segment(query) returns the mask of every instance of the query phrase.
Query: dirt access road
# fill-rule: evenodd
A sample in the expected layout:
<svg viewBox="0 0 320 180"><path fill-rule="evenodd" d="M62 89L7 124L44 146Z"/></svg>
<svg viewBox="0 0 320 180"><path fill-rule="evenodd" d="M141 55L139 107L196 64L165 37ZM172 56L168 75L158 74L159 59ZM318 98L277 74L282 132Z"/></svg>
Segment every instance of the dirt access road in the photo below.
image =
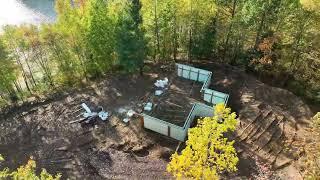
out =
<svg viewBox="0 0 320 180"><path fill-rule="evenodd" d="M1 164L0 168L5 167L15 168L24 163L32 155L37 162L39 168L45 168L51 173L62 172L63 178L78 179L167 179L173 178L164 172L170 156L174 151L179 142L141 128L139 120L132 120L128 125L122 122L123 117L122 109L140 111L143 100L152 90L154 81L165 76L169 73L152 67L143 77L136 75L121 75L108 77L103 81L75 91L54 97L49 100L31 105L23 105L10 113L1 115L0 126L0 153L6 157L5 163ZM304 130L312 113L308 107L298 98L288 91L268 86L241 71L228 66L209 64L195 64L195 66L213 71L212 88L230 94L229 106L239 114L240 124L234 136L240 159L238 167L239 171L235 174L225 174L224 177L229 178L243 177L259 179L267 179L273 176L279 176L285 178L289 177L288 171L294 175L299 174L299 169L295 163L299 155L299 148L303 142ZM82 126L78 124L68 124L75 119L72 114L83 101L93 107L99 105L103 106L107 111L112 113L109 121L105 122L98 121L92 125Z"/></svg>

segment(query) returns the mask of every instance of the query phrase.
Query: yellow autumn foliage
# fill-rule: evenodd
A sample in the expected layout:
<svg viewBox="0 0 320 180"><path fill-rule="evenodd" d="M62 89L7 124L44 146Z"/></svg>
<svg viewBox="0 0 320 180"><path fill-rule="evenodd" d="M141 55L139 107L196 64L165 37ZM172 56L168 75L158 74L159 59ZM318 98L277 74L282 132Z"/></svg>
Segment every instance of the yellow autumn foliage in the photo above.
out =
<svg viewBox="0 0 320 180"><path fill-rule="evenodd" d="M11 171L7 168L3 169L5 170L0 170L0 179L4 179L21 180L59 180L61 177L61 175L59 174L55 176L53 176L50 174L44 169L43 168L39 176L37 176L35 172L36 164L36 163L31 157L30 159L26 165L20 166L17 170L10 172ZM0 161L4 161L4 159L1 154L0 157Z"/></svg>
<svg viewBox="0 0 320 180"><path fill-rule="evenodd" d="M197 126L189 129L188 135L188 139L186 142L186 147L180 154L176 153L171 156L171 161L167 167L167 171L174 175L178 179L186 178L199 179L219 179L219 173L224 171L233 172L237 170L236 166L239 160L235 148L233 147L234 141L228 141L228 139L224 137L224 133L235 130L237 122L235 113L231 113L231 109L226 107L222 104L218 104L215 108L213 117L206 117L202 119L199 119Z"/></svg>
<svg viewBox="0 0 320 180"><path fill-rule="evenodd" d="M311 11L318 11L319 13L320 4L320 0L300 0L300 2L302 5L304 9Z"/></svg>
<svg viewBox="0 0 320 180"><path fill-rule="evenodd" d="M301 164L303 171L304 180L305 179L310 180L316 180L320 179L320 168L319 164L320 160L320 112L319 112L311 119L312 125L310 130L311 134L307 144L304 147L305 152L305 156L306 157L302 158L303 164Z"/></svg>

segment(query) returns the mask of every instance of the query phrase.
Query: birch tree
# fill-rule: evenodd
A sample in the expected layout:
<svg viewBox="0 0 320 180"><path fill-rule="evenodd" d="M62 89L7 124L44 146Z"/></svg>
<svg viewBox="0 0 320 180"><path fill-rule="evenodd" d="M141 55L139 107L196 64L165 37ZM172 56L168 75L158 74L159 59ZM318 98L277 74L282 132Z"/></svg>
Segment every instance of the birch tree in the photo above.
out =
<svg viewBox="0 0 320 180"><path fill-rule="evenodd" d="M212 117L207 117L198 120L198 123L196 127L189 129L188 135L188 139L186 142L186 147L180 154L176 153L172 155L171 160L167 167L167 171L173 174L178 179L190 177L196 179L219 179L219 174L225 171L232 172L237 170L236 166L239 160L235 148L233 147L234 141L230 141L224 137L225 133L235 130L237 122L235 113L231 113L231 108L225 108L223 104L220 104L215 107L214 116Z"/></svg>

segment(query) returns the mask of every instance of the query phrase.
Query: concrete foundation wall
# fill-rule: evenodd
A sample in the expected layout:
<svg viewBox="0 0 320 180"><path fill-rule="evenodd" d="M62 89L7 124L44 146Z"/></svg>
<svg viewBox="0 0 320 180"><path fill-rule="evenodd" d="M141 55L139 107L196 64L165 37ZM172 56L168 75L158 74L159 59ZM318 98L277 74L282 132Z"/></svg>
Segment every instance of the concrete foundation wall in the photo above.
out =
<svg viewBox="0 0 320 180"><path fill-rule="evenodd" d="M197 68L192 67L187 65L180 64L176 64L177 71L177 75L186 79L188 79L196 81L203 82L203 83L207 81L208 77L209 76L213 73L212 72L205 70Z"/></svg>
<svg viewBox="0 0 320 180"><path fill-rule="evenodd" d="M145 114L141 114L144 119L144 127L151 130L159 133L173 138L180 141L185 141L188 131L196 116L203 117L213 117L213 107L201 103L197 103L193 105L193 106L187 118L186 118L184 126L182 127L176 125L150 116ZM228 101L229 95L227 94L210 89L209 88L211 82L212 72L204 70L181 64L176 64L177 72L177 76L187 79L204 83L200 91L202 94L203 100L215 106L216 104L223 103L226 105Z"/></svg>
<svg viewBox="0 0 320 180"><path fill-rule="evenodd" d="M142 114L142 115L144 119L144 127L151 130L159 133L173 138L180 141L185 141L188 131L195 117L195 116L206 117L212 117L213 115L213 108L204 104L196 103L193 107L189 114L188 118L187 118L183 127L178 126L156 118L150 116L145 114Z"/></svg>
<svg viewBox="0 0 320 180"><path fill-rule="evenodd" d="M203 100L213 105L219 104L220 103L224 103L226 106L229 96L230 95L220 92L210 89L209 88L211 82L212 72L192 67L187 65L179 64L177 62L176 67L177 71L177 75L186 79L195 80L193 81L203 82L203 85L200 91L202 94Z"/></svg>
<svg viewBox="0 0 320 180"><path fill-rule="evenodd" d="M184 141L185 139L185 131L183 127L180 127L171 123L155 118L145 114L140 114L143 116L144 120L144 128L146 128L164 135L169 136L175 139L180 141Z"/></svg>
<svg viewBox="0 0 320 180"><path fill-rule="evenodd" d="M208 88L204 89L203 94L202 92L203 96L203 100L211 104L216 105L220 103L222 103L226 105L228 100L229 96L228 94L223 93L210 89L206 89Z"/></svg>

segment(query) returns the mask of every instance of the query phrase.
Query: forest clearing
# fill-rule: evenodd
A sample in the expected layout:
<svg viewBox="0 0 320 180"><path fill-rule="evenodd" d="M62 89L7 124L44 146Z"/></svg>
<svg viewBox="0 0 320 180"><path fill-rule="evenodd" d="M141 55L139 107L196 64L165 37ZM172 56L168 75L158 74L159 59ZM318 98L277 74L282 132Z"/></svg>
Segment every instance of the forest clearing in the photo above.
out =
<svg viewBox="0 0 320 180"><path fill-rule="evenodd" d="M5 12L0 14L0 179L52 180L67 179L271 179L320 179L320 2L316 0L114 0L28 0L22 1L10 0ZM38 21L40 17L53 17L52 21ZM31 19L17 14L29 14Z"/></svg>
<svg viewBox="0 0 320 180"><path fill-rule="evenodd" d="M7 161L2 166L14 168L13 164L20 164L26 161L32 155L40 167L45 168L52 173L61 172L64 177L105 179L103 178L127 178L131 177L145 179L170 179L170 176L166 173L165 168L170 156L176 149L178 141L142 128L139 119L133 119L127 124L122 122L123 114L119 113L119 108L139 110L142 98L151 93L155 80L170 73L166 71L160 71L153 67L143 76L137 75L131 76L121 75L107 78L101 82L94 83L89 87L59 95L54 96L49 100L31 105L26 104L16 108L13 112L3 115L1 123L1 140L0 151L7 157ZM224 66L212 64L206 65L211 70L215 72L212 81L213 86L218 89L230 93L230 106L238 112L240 124L234 135L236 142L236 148L240 158L237 174L224 175L228 177L270 177L270 175L284 177L294 176L295 178L300 177L297 162L302 152L306 132L306 125L311 117L312 113L308 106L300 99L286 90L271 87L262 83L254 78L230 66ZM78 124L68 124L75 118L70 115L82 101L92 105L101 105L112 114L107 122L97 121L93 124L82 126ZM175 97L171 100L176 100L180 97ZM118 92L122 96L117 96Z"/></svg>

